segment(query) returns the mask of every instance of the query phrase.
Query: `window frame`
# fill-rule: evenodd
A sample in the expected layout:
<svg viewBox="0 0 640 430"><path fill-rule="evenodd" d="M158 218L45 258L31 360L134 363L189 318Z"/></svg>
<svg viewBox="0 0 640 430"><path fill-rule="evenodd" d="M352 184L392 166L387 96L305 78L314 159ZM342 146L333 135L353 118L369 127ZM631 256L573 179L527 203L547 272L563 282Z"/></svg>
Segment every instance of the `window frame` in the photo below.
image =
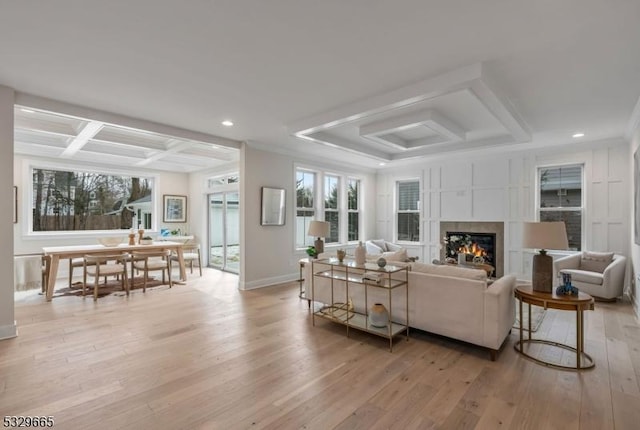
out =
<svg viewBox="0 0 640 430"><path fill-rule="evenodd" d="M342 243L341 239L341 219L342 221L341 212L341 194L342 196L341 187L341 177L337 175L328 173L323 175L323 221L331 223L327 218L327 214L335 214L337 217L337 232L338 234L337 241L329 241L330 237L324 239L326 245L333 245ZM330 197L326 194L329 192L328 186L331 179L335 179L336 185L336 208L331 208L327 207L327 199Z"/></svg>
<svg viewBox="0 0 640 430"><path fill-rule="evenodd" d="M325 241L325 249L330 248L337 248L351 244L356 243L362 239L362 211L358 209L358 239L351 241L348 240L348 221L349 217L348 202L348 192L347 187L350 180L358 181L359 186L358 195L358 207L362 207L362 190L363 178L359 176L328 169L325 169L299 164L294 165L294 189L296 193L296 205L294 209L294 218L297 224L297 216L298 210L308 210L297 207L297 182L298 172L307 172L315 174L314 191L314 213L313 220L325 220L325 213L330 212L336 212L338 215L338 242L331 242ZM325 197L326 177L336 177L338 180L338 189L337 210L327 210L325 207ZM294 235L294 251L303 251L310 245L298 246L298 229L296 224Z"/></svg>
<svg viewBox="0 0 640 430"><path fill-rule="evenodd" d="M308 236L305 230L304 235L304 239L300 242L304 245L299 248L297 235L298 211L314 212L311 216L311 220L316 220L318 213L318 181L319 172L311 169L296 167L294 171L294 190L295 196L294 219L296 224L294 234L294 248L300 250L306 249L309 246L313 246L313 239L307 244ZM298 175L299 172L306 174L312 174L313 176L312 204L310 207L304 206L298 206L298 197L297 193Z"/></svg>
<svg viewBox="0 0 640 430"><path fill-rule="evenodd" d="M351 244L359 242L361 239L361 225L362 227L361 218L361 200L362 180L355 177L350 176L346 178L346 209L347 213L346 226L347 230L346 235L347 244ZM354 213L357 214L357 223L358 227L357 234L357 238L353 240L349 240L350 215ZM355 182L357 184L356 205L356 209L351 209L349 206L349 191L351 182Z"/></svg>
<svg viewBox="0 0 640 430"><path fill-rule="evenodd" d="M65 237L82 238L96 237L96 235L107 236L116 236L130 231L130 229L108 230L84 230L62 231L33 231L33 222L32 203L34 198L33 179L35 169L92 173L116 176L124 176L144 178L152 181L151 201L152 215L152 228L145 231L156 234L159 230L159 221L158 214L161 213L159 191L161 184L159 173L144 172L98 166L88 166L75 163L59 163L48 161L35 161L25 160L22 177L22 183L26 185L22 187L22 200L20 204L22 211L25 215L21 230L23 237L28 237L40 239L52 239Z"/></svg>
<svg viewBox="0 0 640 430"><path fill-rule="evenodd" d="M547 164L537 166L535 173L536 177L535 198L535 220L541 222L541 213L545 212L549 213L554 212L576 212L580 214L580 235L581 233L580 248L577 250L550 250L553 251L559 251L580 252L585 249L586 238L585 219L586 196L585 181L585 162L568 162L559 164ZM541 207L542 180L541 178L542 170L566 168L571 167L580 167L580 193L580 206Z"/></svg>
<svg viewBox="0 0 640 430"><path fill-rule="evenodd" d="M419 177L396 179L394 189L394 242L402 244L413 245L422 243L422 236L423 234L421 226L422 220L422 181ZM418 236L417 240L399 240L398 227L399 229L399 214L402 213L412 214L414 213L418 214ZM418 199L416 203L417 209L415 210L400 210L400 200L399 185L405 183L412 183L417 181L418 187Z"/></svg>

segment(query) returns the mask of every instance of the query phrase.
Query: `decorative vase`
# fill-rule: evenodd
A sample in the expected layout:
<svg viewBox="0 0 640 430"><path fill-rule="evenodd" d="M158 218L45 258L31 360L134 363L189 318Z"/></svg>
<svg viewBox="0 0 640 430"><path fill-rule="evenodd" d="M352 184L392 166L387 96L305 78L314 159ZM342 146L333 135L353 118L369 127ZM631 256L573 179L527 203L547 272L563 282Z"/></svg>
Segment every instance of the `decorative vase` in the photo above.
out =
<svg viewBox="0 0 640 430"><path fill-rule="evenodd" d="M387 262L383 257L381 257L377 260L377 264L380 268L384 268L386 266Z"/></svg>
<svg viewBox="0 0 640 430"><path fill-rule="evenodd" d="M364 265L366 260L366 252L365 248L362 243L362 241L360 241L358 245L355 249L355 261L357 265Z"/></svg>
<svg viewBox="0 0 640 430"><path fill-rule="evenodd" d="M389 316L388 311L384 305L380 303L375 303L371 308L368 316L369 322L371 326L379 328L383 328L387 326L389 321L388 322Z"/></svg>
<svg viewBox="0 0 640 430"><path fill-rule="evenodd" d="M343 262L344 259L346 255L346 252L344 250L340 249L338 250L337 251L337 257L339 261L339 262Z"/></svg>

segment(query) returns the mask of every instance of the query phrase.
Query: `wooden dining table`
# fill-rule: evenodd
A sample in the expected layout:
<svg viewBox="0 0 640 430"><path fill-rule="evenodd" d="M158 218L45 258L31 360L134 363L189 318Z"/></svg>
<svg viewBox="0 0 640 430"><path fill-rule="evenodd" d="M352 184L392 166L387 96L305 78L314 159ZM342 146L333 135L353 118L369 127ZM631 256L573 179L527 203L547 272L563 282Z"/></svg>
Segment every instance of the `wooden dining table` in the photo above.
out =
<svg viewBox="0 0 640 430"><path fill-rule="evenodd" d="M125 244L110 247L99 244L64 246L43 247L43 252L45 256L49 256L51 260L47 285L46 288L46 300L51 302L53 294L60 260L65 259L80 258L86 255L107 255L131 252L132 251L157 251L169 249L176 252L180 270L180 281L186 280L186 272L183 254L183 244L178 242L166 241L155 241L151 244L146 245L140 244L131 245Z"/></svg>

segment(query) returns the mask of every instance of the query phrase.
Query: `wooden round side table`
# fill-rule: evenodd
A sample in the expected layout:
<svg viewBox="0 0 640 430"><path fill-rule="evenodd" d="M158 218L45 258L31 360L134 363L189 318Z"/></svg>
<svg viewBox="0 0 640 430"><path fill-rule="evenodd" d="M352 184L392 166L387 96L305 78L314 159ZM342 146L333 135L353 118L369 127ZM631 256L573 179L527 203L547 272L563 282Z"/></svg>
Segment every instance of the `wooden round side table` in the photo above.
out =
<svg viewBox="0 0 640 430"><path fill-rule="evenodd" d="M583 370L593 368L595 364L591 356L584 352L584 321L583 316L584 310L594 310L594 299L588 294L579 291L578 296L570 295L556 295L555 292L550 293L534 291L531 285L516 285L514 293L519 302L519 341L514 344L515 350L524 356L540 364L558 369L569 370ZM527 303L529 312L531 316L531 305L536 305L542 307L576 312L576 347L545 339L531 339L531 318L529 318L528 339L524 339L523 332L523 303ZM528 348L529 344L543 344L575 352L576 356L575 366L547 361L529 354Z"/></svg>

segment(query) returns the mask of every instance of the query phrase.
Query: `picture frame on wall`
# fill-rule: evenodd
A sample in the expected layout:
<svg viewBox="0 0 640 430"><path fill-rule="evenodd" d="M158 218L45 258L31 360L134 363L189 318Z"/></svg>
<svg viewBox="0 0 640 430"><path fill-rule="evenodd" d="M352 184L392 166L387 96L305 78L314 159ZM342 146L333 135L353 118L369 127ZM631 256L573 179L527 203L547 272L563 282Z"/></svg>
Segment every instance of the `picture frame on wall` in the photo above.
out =
<svg viewBox="0 0 640 430"><path fill-rule="evenodd" d="M633 184L634 190L634 241L636 245L640 245L640 148L637 148L634 154Z"/></svg>
<svg viewBox="0 0 640 430"><path fill-rule="evenodd" d="M185 223L187 216L187 197L180 195L163 195L163 222Z"/></svg>

